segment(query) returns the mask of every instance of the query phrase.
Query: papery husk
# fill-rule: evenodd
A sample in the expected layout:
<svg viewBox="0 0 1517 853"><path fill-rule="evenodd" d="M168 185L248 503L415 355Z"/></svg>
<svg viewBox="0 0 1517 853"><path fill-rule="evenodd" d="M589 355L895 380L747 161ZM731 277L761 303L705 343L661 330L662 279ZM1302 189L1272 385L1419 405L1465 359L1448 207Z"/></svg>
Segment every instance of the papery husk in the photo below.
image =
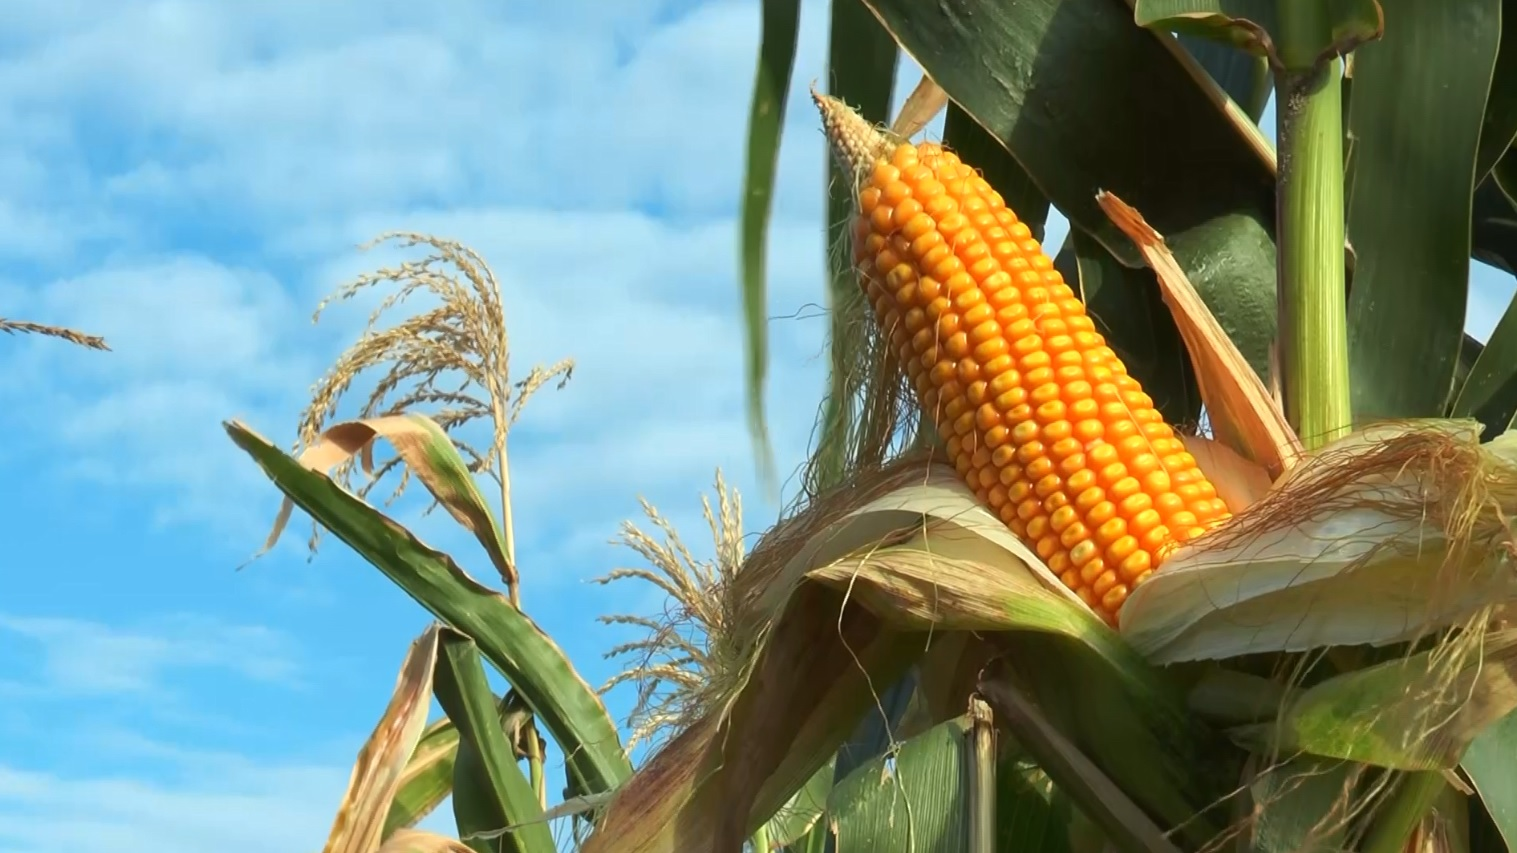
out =
<svg viewBox="0 0 1517 853"><path fill-rule="evenodd" d="M690 850L738 850L742 840L781 806L845 740L860 717L876 705L877 695L934 643L977 632L1031 630L1061 635L1083 643L1123 672L1141 669L1142 661L961 483L952 468L913 454L817 499L807 510L775 527L758 545L735 580L748 607L767 625L755 660L730 701L714 708L664 747L617 793L584 850L636 853Z"/></svg>
<svg viewBox="0 0 1517 853"><path fill-rule="evenodd" d="M1380 424L1354 433L1311 454L1255 504L1218 529L1177 549L1159 571L1135 589L1118 615L1121 633L1141 653L1156 663L1233 657L1258 652L1301 651L1335 645L1380 645L1409 640L1517 598L1517 576L1512 571L1514 539L1507 520L1517 509L1517 436L1510 434L1482 447L1479 424L1472 421L1426 420Z"/></svg>
<svg viewBox="0 0 1517 853"><path fill-rule="evenodd" d="M1186 346L1212 430L1218 440L1264 469L1273 480L1292 468L1302 456L1303 447L1271 393L1206 306L1174 258L1161 235L1136 210L1108 191L1099 192L1096 200L1111 221L1129 237L1156 275L1160 290Z"/></svg>
<svg viewBox="0 0 1517 853"><path fill-rule="evenodd" d="M928 467L925 455L909 454L886 465L857 472L846 484L817 494L801 511L767 531L750 553L731 593L745 624L753 626L758 651L726 701L714 703L702 716L658 750L616 793L582 849L586 853L674 853L687 850L737 851L750 831L750 816L769 817L829 758L873 700L877 686L898 676L922 650L923 639L889 628L879 618L832 589L804 581L804 574L816 561L794 559L804 548L818 554L828 546L830 527L875 499L922 480ZM854 533L878 541L892 535L892 524L875 524L873 534L860 529Z"/></svg>

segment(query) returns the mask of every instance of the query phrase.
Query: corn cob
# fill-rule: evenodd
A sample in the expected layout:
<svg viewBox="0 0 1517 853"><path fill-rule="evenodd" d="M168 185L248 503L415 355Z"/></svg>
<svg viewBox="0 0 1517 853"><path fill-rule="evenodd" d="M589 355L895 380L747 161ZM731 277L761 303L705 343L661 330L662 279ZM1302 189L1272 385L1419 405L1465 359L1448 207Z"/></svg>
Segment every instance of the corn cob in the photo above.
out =
<svg viewBox="0 0 1517 853"><path fill-rule="evenodd" d="M1132 589L1162 564L1172 549L1229 517L1229 510L1174 432L1099 333L1079 300L1025 225L978 173L939 145L887 139L838 100L813 92L835 154L855 179L857 211L852 228L853 258L877 320L944 442L950 459L965 482L1079 597L1111 624Z"/></svg>

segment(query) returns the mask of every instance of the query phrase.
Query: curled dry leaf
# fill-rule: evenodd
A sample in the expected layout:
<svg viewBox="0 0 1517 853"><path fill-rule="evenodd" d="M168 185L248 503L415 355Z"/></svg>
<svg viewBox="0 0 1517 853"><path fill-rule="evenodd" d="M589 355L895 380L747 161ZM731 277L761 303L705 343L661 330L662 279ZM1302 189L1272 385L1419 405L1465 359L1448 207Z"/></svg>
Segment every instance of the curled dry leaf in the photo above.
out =
<svg viewBox="0 0 1517 853"><path fill-rule="evenodd" d="M916 87L906 100L891 127L892 132L903 138L909 138L922 130L940 113L947 108L949 100L947 93L924 73Z"/></svg>
<svg viewBox="0 0 1517 853"><path fill-rule="evenodd" d="M403 664L390 702L371 735L360 751L323 853L371 853L380 847L386 818L406 767L425 729L430 703L441 625L434 623L412 644Z"/></svg>
<svg viewBox="0 0 1517 853"><path fill-rule="evenodd" d="M501 530L467 466L442 428L425 415L404 414L341 422L326 429L296 459L310 470L327 473L335 466L357 455L365 472L373 473L373 442L382 437L395 448L398 455L448 513L475 536L508 586L515 585L516 570L507 553ZM293 501L286 496L260 554L265 553L276 543L287 525L294 507Z"/></svg>
<svg viewBox="0 0 1517 853"><path fill-rule="evenodd" d="M445 717L426 727L398 780L397 789L386 823L392 830L411 827L429 815L451 794L453 772L459 741L459 733L453 722Z"/></svg>
<svg viewBox="0 0 1517 853"><path fill-rule="evenodd" d="M1096 198L1106 215L1133 241L1157 276L1161 289L1190 355L1210 421L1217 439L1265 468L1273 480L1286 471L1303 455L1301 443L1262 382L1204 304L1158 234L1137 211L1111 193L1103 191Z"/></svg>
<svg viewBox="0 0 1517 853"><path fill-rule="evenodd" d="M378 849L376 853L475 853L472 849L461 841L431 832L409 829L395 831Z"/></svg>

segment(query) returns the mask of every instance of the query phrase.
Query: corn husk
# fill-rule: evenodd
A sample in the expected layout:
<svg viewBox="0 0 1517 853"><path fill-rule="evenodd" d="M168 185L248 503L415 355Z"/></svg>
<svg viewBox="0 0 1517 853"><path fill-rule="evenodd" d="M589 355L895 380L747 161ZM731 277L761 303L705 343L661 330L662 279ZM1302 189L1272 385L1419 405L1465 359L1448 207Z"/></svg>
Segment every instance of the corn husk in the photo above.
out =
<svg viewBox="0 0 1517 853"><path fill-rule="evenodd" d="M1388 424L1361 430L1322 449L1279 481L1267 496L1233 523L1176 551L1163 569L1135 590L1119 614L1122 635L1153 662L1225 658L1258 652L1299 651L1330 646L1400 642L1462 621L1482 609L1517 598L1517 575L1512 570L1512 534L1505 519L1517 502L1517 433L1479 446L1480 424L1463 421L1427 421L1410 424Z"/></svg>

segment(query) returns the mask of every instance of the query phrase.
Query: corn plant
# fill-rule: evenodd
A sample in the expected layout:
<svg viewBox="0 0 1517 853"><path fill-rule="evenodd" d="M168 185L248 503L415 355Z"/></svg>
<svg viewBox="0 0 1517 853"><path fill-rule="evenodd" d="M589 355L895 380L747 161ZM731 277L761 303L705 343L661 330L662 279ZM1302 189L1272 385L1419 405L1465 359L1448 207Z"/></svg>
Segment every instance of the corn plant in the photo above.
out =
<svg viewBox="0 0 1517 853"><path fill-rule="evenodd" d="M328 853L439 851L546 853L559 849L549 824L568 818L579 835L593 825L598 811L633 770L627 752L640 741L664 741L725 699L752 654L759 631L744 621L758 611L733 597L733 577L743 562L740 498L717 474L715 506L703 504L715 547L714 561L698 561L656 507L643 503L657 535L628 522L619 537L641 563L612 571L598 581L652 583L675 604L660 620L641 614L605 615L602 622L644 628L644 638L612 649L607 657L632 657L627 669L594 691L558 648L524 612L512 536L508 438L529 397L555 379L561 388L573 370L569 359L512 377L507 322L500 285L482 256L457 242L422 234L394 233L375 241L428 251L425 256L358 276L317 307L318 319L330 302L383 292L363 332L315 384L298 424L298 454L285 453L241 423L227 423L227 432L286 495L264 550L277 543L297 506L311 516L313 553L324 529L352 548L438 619L410 646L390 702L359 754L324 849ZM430 497L427 513L439 506L473 536L501 579L498 592L369 503L381 484L390 484L385 504L395 502L415 480ZM638 695L624 743L599 696L623 682L636 685ZM566 757L562 802L551 807L543 730ZM456 837L419 831L414 826L451 796ZM344 403L363 384L371 385L351 419L337 420ZM496 696L486 676L487 665L506 678L510 692ZM470 437L470 425L487 426L487 442ZM441 719L427 719L432 697L445 711ZM393 456L376 459L380 443L391 445ZM499 497L499 510L485 497L487 488ZM404 307L413 312L385 323Z"/></svg>
<svg viewBox="0 0 1517 853"><path fill-rule="evenodd" d="M1514 639L1502 613L1514 596L1512 512L1517 495L1516 312L1508 311L1484 346L1463 333L1472 256L1511 272L1509 150L1517 134L1517 55L1502 2L1167 0L833 0L829 94L815 96L835 154L829 185L832 376L804 502L753 549L737 579L769 620L743 685L669 744L616 793L586 847L594 851L767 848L806 850L1305 850L1500 849L1517 840L1512 783ZM768 0L751 119L742 250L753 432L763 451L764 231L796 42L799 2ZM923 67L924 84L890 117L895 64L904 50ZM1039 243L1050 208L1072 223L1065 245L1045 256ZM1278 154L1256 126L1271 89L1276 97ZM944 108L943 146L910 139Z"/></svg>
<svg viewBox="0 0 1517 853"><path fill-rule="evenodd" d="M1517 59L1501 0L1241 0L833 0L828 89L813 96L833 148L828 194L831 377L802 499L745 554L731 548L709 572L688 566L675 545L645 550L650 561L705 580L662 583L709 636L695 640L647 617L641 728L660 745L635 773L598 698L518 605L508 534L474 481L484 466L436 421L413 411L426 394L321 430L297 459L237 423L227 429L294 504L366 558L441 620L415 643L340 809L327 850L547 850L546 819L576 811L585 851L1246 850L1498 850L1517 841L1512 761L1517 744L1517 634L1508 625L1517 502L1517 312L1509 310L1485 345L1463 334L1471 257L1514 272L1512 144L1517 137ZM764 226L796 45L799 0L765 0L741 230L752 421L764 471ZM368 451L384 437L433 497L478 538L508 587L495 593L322 471ZM568 803L548 810L528 737L541 724L567 755ZM413 831L415 813L452 790L460 841ZM447 311L414 322L414 361L468 348L435 330ZM923 67L924 81L892 117L894 67L904 51ZM1063 247L1043 253L1044 223L1055 208L1072 224ZM1256 126L1271 90L1276 98L1278 153ZM497 698L483 678L487 659L513 691ZM944 109L943 146L919 134ZM448 720L427 724L427 695L442 703Z"/></svg>

